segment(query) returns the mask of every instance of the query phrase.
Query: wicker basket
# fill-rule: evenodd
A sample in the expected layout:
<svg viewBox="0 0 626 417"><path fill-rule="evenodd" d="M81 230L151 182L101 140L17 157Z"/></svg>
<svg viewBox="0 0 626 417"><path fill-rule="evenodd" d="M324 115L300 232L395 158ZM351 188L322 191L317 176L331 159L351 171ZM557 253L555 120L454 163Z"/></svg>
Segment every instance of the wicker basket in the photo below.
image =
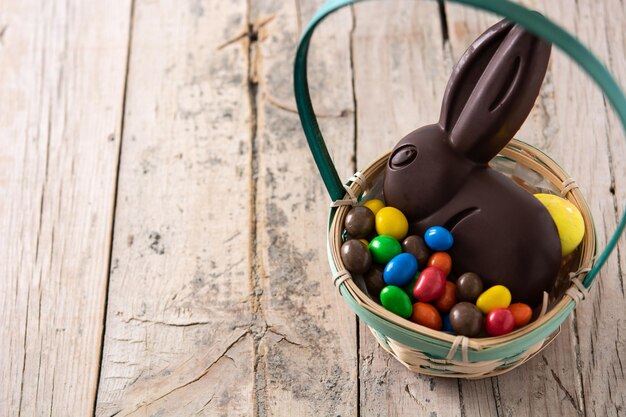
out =
<svg viewBox="0 0 626 417"><path fill-rule="evenodd" d="M615 246L626 224L626 214L622 217L616 231L601 254L596 257L596 236L590 212L576 184L553 160L536 148L517 140L512 140L496 159L507 161L542 179L546 189L559 193L579 208L585 222L585 237L575 256L565 268L565 285L555 289L538 318L528 325L504 336L484 338L471 338L455 336L418 325L389 312L366 295L345 268L340 257L344 219L350 208L370 193L375 193L389 157L387 153L356 174L345 184L340 180L328 152L317 123L309 96L306 70L309 42L316 26L331 12L359 0L334 0L326 3L315 15L305 31L298 48L294 72L295 93L302 125L317 165L333 202L330 211L328 238L328 254L334 283L349 306L370 328L382 347L412 371L435 376L470 378L490 377L506 372L524 363L548 345L560 331L560 326L586 294L598 272ZM626 99L613 79L595 57L570 35L543 17L508 1L491 2L487 0L456 0L505 16L559 47L587 71L603 90L626 128Z"/></svg>

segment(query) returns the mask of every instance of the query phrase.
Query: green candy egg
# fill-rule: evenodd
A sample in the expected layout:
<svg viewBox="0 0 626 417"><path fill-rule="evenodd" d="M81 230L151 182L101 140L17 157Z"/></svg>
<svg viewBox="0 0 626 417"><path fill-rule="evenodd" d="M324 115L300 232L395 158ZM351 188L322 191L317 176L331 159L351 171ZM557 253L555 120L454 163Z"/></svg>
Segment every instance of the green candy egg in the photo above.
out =
<svg viewBox="0 0 626 417"><path fill-rule="evenodd" d="M408 295L411 302L413 303L417 301L414 296L413 291L413 290L418 279L420 274L419 270L414 277L408 284L403 287L404 292Z"/></svg>
<svg viewBox="0 0 626 417"><path fill-rule="evenodd" d="M401 288L394 286L387 286L380 292L380 299L383 306L388 310L404 318L409 318L412 313L412 305L408 296Z"/></svg>
<svg viewBox="0 0 626 417"><path fill-rule="evenodd" d="M374 262L380 264L386 264L394 257L402 252L401 244L393 237L385 235L380 235L372 239L369 245L369 249L372 255Z"/></svg>

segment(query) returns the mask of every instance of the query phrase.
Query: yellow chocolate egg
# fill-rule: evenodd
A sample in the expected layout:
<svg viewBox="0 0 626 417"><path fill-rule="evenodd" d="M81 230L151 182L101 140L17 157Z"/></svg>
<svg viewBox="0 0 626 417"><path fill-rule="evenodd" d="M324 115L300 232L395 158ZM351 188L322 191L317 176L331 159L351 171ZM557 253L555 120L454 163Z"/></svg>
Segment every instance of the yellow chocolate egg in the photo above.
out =
<svg viewBox="0 0 626 417"><path fill-rule="evenodd" d="M567 200L558 196L549 194L535 194L535 196L546 208L549 212L557 228L559 236L561 242L562 256L566 256L575 250L581 242L584 236L585 228L583 217L577 207Z"/></svg>
<svg viewBox="0 0 626 417"><path fill-rule="evenodd" d="M374 199L367 201L362 204L363 206L368 208L376 215L380 209L384 208L386 206L385 205L381 200L377 199Z"/></svg>

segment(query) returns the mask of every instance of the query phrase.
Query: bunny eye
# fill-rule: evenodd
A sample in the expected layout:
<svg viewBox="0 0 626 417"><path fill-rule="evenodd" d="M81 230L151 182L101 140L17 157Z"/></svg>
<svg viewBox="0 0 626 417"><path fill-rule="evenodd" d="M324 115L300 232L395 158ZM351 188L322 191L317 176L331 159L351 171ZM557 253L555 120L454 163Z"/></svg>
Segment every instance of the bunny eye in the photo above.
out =
<svg viewBox="0 0 626 417"><path fill-rule="evenodd" d="M407 166L417 158L418 152L417 148L413 145L409 144L401 147L396 150L393 154L390 159L390 167L394 169L398 169L403 168Z"/></svg>

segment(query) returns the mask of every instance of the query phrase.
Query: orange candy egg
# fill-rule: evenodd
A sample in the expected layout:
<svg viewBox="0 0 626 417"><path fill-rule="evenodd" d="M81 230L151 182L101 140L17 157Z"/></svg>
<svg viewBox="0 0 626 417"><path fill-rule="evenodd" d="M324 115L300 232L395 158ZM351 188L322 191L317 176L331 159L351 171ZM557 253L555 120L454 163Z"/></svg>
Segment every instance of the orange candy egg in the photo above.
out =
<svg viewBox="0 0 626 417"><path fill-rule="evenodd" d="M524 326L530 322L532 315L532 309L527 305L523 303L512 303L508 308L513 315L515 322L515 328L518 328Z"/></svg>
<svg viewBox="0 0 626 417"><path fill-rule="evenodd" d="M442 296L437 299L434 303L435 307L442 313L448 313L451 309L457 302L456 295L456 285L450 281L446 281L444 292Z"/></svg>
<svg viewBox="0 0 626 417"><path fill-rule="evenodd" d="M434 306L430 304L421 302L418 302L413 305L413 311L411 317L411 321L426 327L436 330L441 330L442 326L442 320L440 314Z"/></svg>
<svg viewBox="0 0 626 417"><path fill-rule="evenodd" d="M446 276L448 276L451 270L452 264L451 258L449 254L445 252L434 252L430 257L428 261L427 266L437 267L439 269L443 271Z"/></svg>

